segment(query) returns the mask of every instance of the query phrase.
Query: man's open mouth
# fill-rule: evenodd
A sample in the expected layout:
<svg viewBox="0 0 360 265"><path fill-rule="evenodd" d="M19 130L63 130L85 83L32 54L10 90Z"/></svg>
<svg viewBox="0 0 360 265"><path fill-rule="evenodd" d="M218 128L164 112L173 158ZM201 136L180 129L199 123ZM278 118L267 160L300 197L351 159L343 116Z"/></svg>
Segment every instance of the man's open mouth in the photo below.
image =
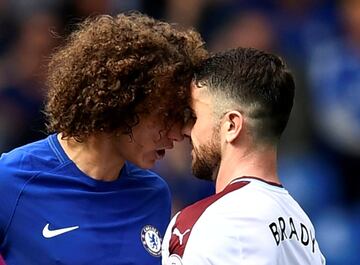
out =
<svg viewBox="0 0 360 265"><path fill-rule="evenodd" d="M165 153L165 149L158 149L160 150L156 150L157 155L161 158L164 157Z"/></svg>

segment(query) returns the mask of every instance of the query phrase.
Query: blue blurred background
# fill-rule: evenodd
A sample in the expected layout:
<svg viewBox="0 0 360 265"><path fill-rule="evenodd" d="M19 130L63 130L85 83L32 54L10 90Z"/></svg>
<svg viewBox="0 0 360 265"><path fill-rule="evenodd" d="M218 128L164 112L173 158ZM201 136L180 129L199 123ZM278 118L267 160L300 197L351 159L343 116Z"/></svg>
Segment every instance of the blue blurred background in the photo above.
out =
<svg viewBox="0 0 360 265"><path fill-rule="evenodd" d="M317 231L317 238L329 265L360 264L360 143L360 0L147 0L0 0L0 153L45 136L43 115L44 79L46 60L53 49L64 40L59 37L68 35L85 16L107 13L114 14L124 11L138 10L154 17L196 28L202 35L210 51L214 52L240 46L263 49L283 56L295 75L297 86L295 105L288 126L282 139L279 158L279 174L284 185L303 207L313 221ZM189 144L185 141L178 144L155 168L168 182L173 194L174 212L214 192L212 184L191 177Z"/></svg>

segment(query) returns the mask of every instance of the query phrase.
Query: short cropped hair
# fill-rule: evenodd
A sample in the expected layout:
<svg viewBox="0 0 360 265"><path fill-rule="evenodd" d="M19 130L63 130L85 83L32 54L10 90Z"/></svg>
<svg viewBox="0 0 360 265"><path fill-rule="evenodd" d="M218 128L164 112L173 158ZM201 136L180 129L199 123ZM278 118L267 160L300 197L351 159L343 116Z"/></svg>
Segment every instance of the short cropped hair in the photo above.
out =
<svg viewBox="0 0 360 265"><path fill-rule="evenodd" d="M181 119L189 96L189 87L193 74L194 69L207 55L203 41L198 33L190 29L182 29L178 26L156 20L138 12L120 14L114 17L105 15L87 19L79 25L79 29L70 35L65 45L59 48L52 56L49 63L47 84L48 90L45 111L47 118L47 128L49 132L60 132L66 137L72 137L82 140L92 134L103 132L119 132L131 135L132 129L139 121L139 115L158 112L168 123L177 119Z"/></svg>
<svg viewBox="0 0 360 265"><path fill-rule="evenodd" d="M221 109L226 105L236 109L242 112L252 129L251 133L260 140L275 142L279 139L287 124L294 100L295 86L294 80L292 75L282 59L275 55L262 51L251 48L237 48L221 53L215 55L204 61L195 73L194 79L195 83L205 87L211 95L216 95L215 108Z"/></svg>

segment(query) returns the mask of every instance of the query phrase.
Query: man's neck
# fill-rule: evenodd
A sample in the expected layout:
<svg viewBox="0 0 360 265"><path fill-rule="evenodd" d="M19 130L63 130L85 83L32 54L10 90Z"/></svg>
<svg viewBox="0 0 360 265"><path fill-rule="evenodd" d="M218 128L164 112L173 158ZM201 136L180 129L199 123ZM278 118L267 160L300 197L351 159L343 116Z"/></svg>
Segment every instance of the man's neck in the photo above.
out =
<svg viewBox="0 0 360 265"><path fill-rule="evenodd" d="M76 165L80 170L93 179L105 181L114 181L119 177L120 169L124 166L125 160L119 156L116 152L114 145L109 136L103 135L91 137L82 142L79 142L72 138L61 139L61 133L57 137L62 147L67 155Z"/></svg>
<svg viewBox="0 0 360 265"><path fill-rule="evenodd" d="M263 147L263 148L246 152L242 152L235 149L229 150L229 152L223 156L216 180L216 193L220 192L229 184L235 179L239 177L246 176L253 176L269 182L272 182L280 184L280 181L277 175L277 157L275 148L267 147Z"/></svg>

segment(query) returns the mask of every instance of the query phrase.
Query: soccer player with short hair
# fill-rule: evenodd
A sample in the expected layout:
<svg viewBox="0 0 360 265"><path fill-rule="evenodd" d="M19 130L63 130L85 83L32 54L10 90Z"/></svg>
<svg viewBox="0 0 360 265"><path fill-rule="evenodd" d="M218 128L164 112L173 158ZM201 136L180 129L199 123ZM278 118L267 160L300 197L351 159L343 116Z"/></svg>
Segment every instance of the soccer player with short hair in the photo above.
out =
<svg viewBox="0 0 360 265"><path fill-rule="evenodd" d="M208 55L198 33L159 21L139 13L119 14L115 17L103 15L84 21L69 38L65 45L57 50L50 60L48 76L48 91L45 110L48 121L48 130L53 133L45 139L17 148L0 157L0 252L8 265L32 264L36 265L65 264L99 264L103 265L126 264L153 265L161 263L161 240L170 219L171 204L168 186L158 175L148 170L156 161L164 156L165 150L173 147L173 142L182 140L181 128L189 94L189 89L194 67Z"/></svg>
<svg viewBox="0 0 360 265"><path fill-rule="evenodd" d="M186 208L175 215L168 227L163 244L163 265L254 265L276 264L291 265L309 265L326 264L315 238L315 230L309 218L280 182L276 169L277 145L281 134L286 126L293 104L295 85L291 74L281 58L265 52L249 48L239 48L215 55L205 61L195 73L195 77L191 89L191 106L194 117L184 126L183 133L190 137L193 147L192 155L193 159L192 166L194 175L202 179L208 179L216 182L216 194Z"/></svg>

